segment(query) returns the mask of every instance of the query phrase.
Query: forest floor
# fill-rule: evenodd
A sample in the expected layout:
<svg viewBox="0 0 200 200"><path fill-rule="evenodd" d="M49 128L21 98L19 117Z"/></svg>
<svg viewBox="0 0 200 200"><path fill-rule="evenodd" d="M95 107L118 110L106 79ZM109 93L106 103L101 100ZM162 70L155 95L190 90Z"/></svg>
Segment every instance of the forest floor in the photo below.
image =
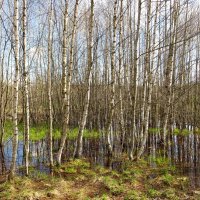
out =
<svg viewBox="0 0 200 200"><path fill-rule="evenodd" d="M132 163L128 161L123 162L123 170L116 171L97 166L91 166L90 163L85 160L75 160L66 163L60 167L56 167L54 176L43 173L31 168L29 177L25 177L17 176L14 180L0 184L0 200L7 200L11 199L18 200L18 199L43 200L50 199L55 200L59 199L80 200L88 200L92 199L99 200L107 200L111 199L122 200L120 199L129 200L161 199L182 200L187 199L192 200L192 199L196 200L200 199L200 189L191 189L188 179L185 177L177 175L175 167L170 166L162 160L157 160L157 167L152 168L143 160Z"/></svg>

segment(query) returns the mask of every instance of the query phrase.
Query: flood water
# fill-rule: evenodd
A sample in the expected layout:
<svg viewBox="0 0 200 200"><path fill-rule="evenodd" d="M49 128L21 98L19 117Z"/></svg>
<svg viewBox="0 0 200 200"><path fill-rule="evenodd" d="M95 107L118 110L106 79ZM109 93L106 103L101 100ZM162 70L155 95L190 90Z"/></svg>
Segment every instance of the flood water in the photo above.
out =
<svg viewBox="0 0 200 200"><path fill-rule="evenodd" d="M194 143L194 136L189 136L180 143L180 138L174 136L173 141L174 141L168 149L168 158L171 162L171 165L176 165L177 173L188 177L190 181L191 188L195 188L200 187L200 171L199 146L199 137ZM108 167L107 150L104 136L97 139L84 139L83 144L83 156L90 160L94 164ZM42 141L30 142L30 166L34 166L38 170L42 172L49 173L50 171L48 164L48 146L46 140L40 140ZM4 143L4 148L0 150L0 174L3 173L10 168L10 165L12 157L12 141L11 139ZM74 150L75 146L75 140L68 140L65 147L62 159L64 163L66 161L73 157ZM17 164L18 168L18 173L21 173L20 169L24 164L24 149L23 141L19 141L18 148ZM119 151L120 147L115 146L114 151L114 155L120 159L117 163L116 160L109 164L110 167L116 170L123 170L120 160L121 152ZM151 149L146 151L147 157L157 157L159 150L155 143L149 143L151 146L151 148L146 147L146 149ZM54 140L53 145L54 156L56 159L56 153L58 149L59 144L59 140ZM147 160L152 164L151 159Z"/></svg>

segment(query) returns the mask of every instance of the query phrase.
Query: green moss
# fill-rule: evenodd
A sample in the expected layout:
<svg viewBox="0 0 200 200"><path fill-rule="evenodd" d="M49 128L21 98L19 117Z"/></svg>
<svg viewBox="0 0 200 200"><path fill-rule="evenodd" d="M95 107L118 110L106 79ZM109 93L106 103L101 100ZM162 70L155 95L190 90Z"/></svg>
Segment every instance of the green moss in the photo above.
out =
<svg viewBox="0 0 200 200"><path fill-rule="evenodd" d="M159 197L160 197L161 193L158 191L154 189L149 189L147 192L148 197L154 198Z"/></svg>
<svg viewBox="0 0 200 200"><path fill-rule="evenodd" d="M184 136L188 136L190 133L191 132L187 129L183 129L181 132L181 135Z"/></svg>
<svg viewBox="0 0 200 200"><path fill-rule="evenodd" d="M176 127L173 131L173 133L174 135L187 136L192 132L187 129L183 129L181 130L177 128Z"/></svg>
<svg viewBox="0 0 200 200"><path fill-rule="evenodd" d="M48 180L50 178L49 175L43 172L38 171L34 176L34 178L36 178L38 180Z"/></svg>
<svg viewBox="0 0 200 200"><path fill-rule="evenodd" d="M89 168L90 167L90 163L88 162L86 161L88 160L80 159L76 159L72 161L69 163L75 167L79 167L80 169L80 167L85 168Z"/></svg>
<svg viewBox="0 0 200 200"><path fill-rule="evenodd" d="M160 174L163 175L167 174L172 173L172 174L176 172L176 167L174 166L163 166L160 170Z"/></svg>
<svg viewBox="0 0 200 200"><path fill-rule="evenodd" d="M83 159L74 159L76 160L71 160L63 165L55 167L54 166L54 171L58 173L60 172L64 172L70 174L75 174L79 173L79 174L81 173L85 175L86 176L94 176L95 174L95 173L90 167L90 163Z"/></svg>
<svg viewBox="0 0 200 200"><path fill-rule="evenodd" d="M149 128L148 132L149 130L149 133L153 134L157 134L160 133L161 129L162 128Z"/></svg>
<svg viewBox="0 0 200 200"><path fill-rule="evenodd" d="M72 167L67 167L69 168L65 168L65 172L69 174L76 174L77 172L77 170L76 169Z"/></svg>
<svg viewBox="0 0 200 200"><path fill-rule="evenodd" d="M96 197L92 199L94 200L110 200L109 196L107 194L103 194L101 197Z"/></svg>
<svg viewBox="0 0 200 200"><path fill-rule="evenodd" d="M97 165L95 168L95 171L100 175L104 175L110 173L110 170L101 166Z"/></svg>
<svg viewBox="0 0 200 200"><path fill-rule="evenodd" d="M92 139L90 138L95 139L99 138L100 134L100 133L94 130L89 130L85 129L83 133L83 137L88 139Z"/></svg>
<svg viewBox="0 0 200 200"><path fill-rule="evenodd" d="M170 164L170 160L162 156L158 156L156 157L152 157L150 158L152 161L153 162L157 165L157 167L169 166Z"/></svg>
<svg viewBox="0 0 200 200"><path fill-rule="evenodd" d="M122 175L125 176L129 177L130 176L132 175L132 171L124 170L126 171L123 171Z"/></svg>
<svg viewBox="0 0 200 200"><path fill-rule="evenodd" d="M162 179L163 183L170 186L175 180L175 177L170 174L165 174L161 176L161 181Z"/></svg>
<svg viewBox="0 0 200 200"><path fill-rule="evenodd" d="M75 129L71 129L68 133L67 135L67 139L71 140L75 140L76 139L78 135L78 130L80 129L77 128L73 128Z"/></svg>
<svg viewBox="0 0 200 200"><path fill-rule="evenodd" d="M122 193L123 193L124 190L122 184L121 186L117 180L110 177L111 176L106 176L104 177L103 178L103 183L106 187L106 188L110 190L110 192L114 195L118 195Z"/></svg>
<svg viewBox="0 0 200 200"><path fill-rule="evenodd" d="M31 127L30 130L30 140L34 141L38 141L43 139L45 138L48 131L48 127L45 125L41 125L36 127Z"/></svg>
<svg viewBox="0 0 200 200"><path fill-rule="evenodd" d="M12 194L16 192L15 188L14 187L11 183L5 182L7 183L0 184L0 199L9 199L7 200L12 199Z"/></svg>
<svg viewBox="0 0 200 200"><path fill-rule="evenodd" d="M36 124L38 125L34 125L30 126L30 140L33 141L38 141L46 138L46 136L48 132L48 125L46 124ZM5 142L7 140L12 136L14 127L13 128L13 123L11 120L7 120L4 127L5 133L4 137L3 138ZM95 130L91 130L85 129L83 132L83 137L89 139L94 139L99 138L100 134L99 132ZM77 138L79 129L78 127L73 129L72 129L68 132L67 137L67 139L71 140L75 140ZM53 138L56 139L60 139L61 137L61 132L60 128L57 127L53 129ZM23 134L20 134L19 136L19 140L23 140L23 136L24 128L23 122L18 125L19 132Z"/></svg>
<svg viewBox="0 0 200 200"><path fill-rule="evenodd" d="M173 131L174 136L175 135L179 135L181 131L179 130L181 129L175 128Z"/></svg>
<svg viewBox="0 0 200 200"><path fill-rule="evenodd" d="M151 168L144 162L133 162L127 161L125 170L122 172L114 171L98 166L91 168L90 163L85 159L77 159L75 160L71 160L60 167L55 167L55 171L63 178L56 177L58 176L53 177L47 174L39 172L33 168L30 168L30 175L28 178L24 177L19 177L15 179L10 183L5 183L0 186L0 199L24 199L28 198L61 199L97 199L95 200L112 199L138 200L147 199L170 199L177 200L187 194L188 198L194 199L191 193L188 196L187 192L189 189L188 179L184 177L178 177L172 174L169 166L160 167L164 165L163 164L155 168Z"/></svg>
<svg viewBox="0 0 200 200"><path fill-rule="evenodd" d="M176 194L176 190L172 188L168 188L170 189L166 189L162 194L162 197L172 200L179 200L180 199Z"/></svg>
<svg viewBox="0 0 200 200"><path fill-rule="evenodd" d="M135 190L132 190L130 191L125 195L124 200L146 200L147 198L139 192Z"/></svg>
<svg viewBox="0 0 200 200"><path fill-rule="evenodd" d="M89 178L96 176L96 174L93 170L87 169L83 169L85 168L81 169L81 173L88 177L91 177Z"/></svg>
<svg viewBox="0 0 200 200"><path fill-rule="evenodd" d="M14 128L13 123L12 121L8 120L7 120L4 125L4 129L5 135L4 133L3 140L6 141L7 140L12 136Z"/></svg>
<svg viewBox="0 0 200 200"><path fill-rule="evenodd" d="M110 195L104 194L102 196L98 196L93 198L87 197L83 200L110 200L112 199L108 196Z"/></svg>
<svg viewBox="0 0 200 200"><path fill-rule="evenodd" d="M53 138L56 139L60 139L61 137L61 131L58 129L54 129L53 132Z"/></svg>
<svg viewBox="0 0 200 200"><path fill-rule="evenodd" d="M99 138L100 134L98 131L92 130L84 129L83 134L83 138L92 139L94 139ZM79 129L78 127L73 129L72 129L68 132L67 137L69 140L75 140L77 138Z"/></svg>
<svg viewBox="0 0 200 200"><path fill-rule="evenodd" d="M132 171L125 170L125 172L124 170L122 174L121 175L122 180L123 178L123 181L130 181L131 182L132 181L134 177Z"/></svg>

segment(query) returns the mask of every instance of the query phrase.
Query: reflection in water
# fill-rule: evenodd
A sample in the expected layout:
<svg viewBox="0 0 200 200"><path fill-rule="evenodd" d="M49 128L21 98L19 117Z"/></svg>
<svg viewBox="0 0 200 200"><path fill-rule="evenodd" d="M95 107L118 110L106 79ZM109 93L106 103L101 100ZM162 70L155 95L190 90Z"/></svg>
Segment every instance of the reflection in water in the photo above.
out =
<svg viewBox="0 0 200 200"><path fill-rule="evenodd" d="M200 151L199 136L191 134L183 137L175 135L171 136L170 141L168 147L167 157L171 160L171 164L175 164L177 166L179 174L189 177L191 183L191 187L200 187ZM84 138L83 141L83 156L89 159L90 162L95 165L96 164L104 166L109 167L116 170L123 170L122 166L122 161L120 161L121 153L121 146L119 138L113 138L115 146L113 148L115 157L120 159L113 161L108 158L107 154L107 150L106 146L105 137L102 136L99 138L88 139ZM40 141L32 142L30 144L30 165L43 172L49 173L48 161L47 144L45 139ZM0 148L0 173L4 174L5 169L9 169L12 157L12 141L10 140L6 142L4 148ZM150 136L148 142L146 146L146 155L152 158L160 157L162 150L159 145L159 135L154 135ZM68 140L62 157L63 161L66 161L73 157L74 150L75 144L75 140ZM20 168L22 166L24 166L24 152L23 141L19 141L17 162L18 168L18 173L21 173ZM57 152L59 145L59 140L54 140L54 152ZM56 158L56 153L54 153L54 158ZM153 161L149 158L150 162Z"/></svg>
<svg viewBox="0 0 200 200"><path fill-rule="evenodd" d="M6 171L6 167L4 154L4 150L2 146L0 144L0 174L4 174Z"/></svg>

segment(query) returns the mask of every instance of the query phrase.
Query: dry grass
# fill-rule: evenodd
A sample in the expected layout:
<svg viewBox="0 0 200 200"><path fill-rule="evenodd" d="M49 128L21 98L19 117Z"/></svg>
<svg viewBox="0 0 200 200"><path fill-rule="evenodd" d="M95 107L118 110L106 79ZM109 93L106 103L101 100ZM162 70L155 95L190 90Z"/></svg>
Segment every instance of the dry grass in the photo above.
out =
<svg viewBox="0 0 200 200"><path fill-rule="evenodd" d="M183 199L193 199L195 200L199 198L199 190L191 191L186 178L173 175L170 171L157 168L158 169L150 169L147 163L130 163L126 165L126 169L122 172L113 171L100 167L91 168L89 163L84 160L76 160L67 163L59 168L55 168L55 176L51 176L34 171L34 177L33 175L28 178L24 177L17 177L11 182L7 182L0 185L0 200L50 200L68 200L66 199L73 200L106 200L113 199L118 200L157 199L170 199L174 200Z"/></svg>

